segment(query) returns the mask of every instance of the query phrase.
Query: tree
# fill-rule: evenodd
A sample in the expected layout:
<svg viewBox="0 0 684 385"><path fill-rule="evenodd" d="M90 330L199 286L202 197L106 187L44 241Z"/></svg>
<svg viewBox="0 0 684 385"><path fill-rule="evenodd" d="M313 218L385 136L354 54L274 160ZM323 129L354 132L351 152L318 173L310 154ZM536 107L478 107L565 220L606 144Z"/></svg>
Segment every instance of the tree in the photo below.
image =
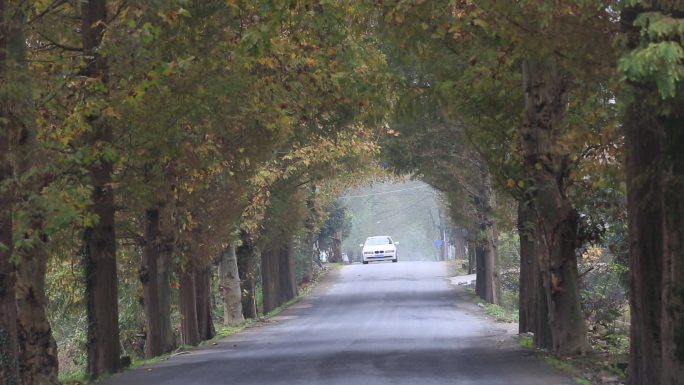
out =
<svg viewBox="0 0 684 385"><path fill-rule="evenodd" d="M12 259L13 243L13 194L10 184L14 176L14 164L11 150L19 129L21 116L15 116L13 109L13 73L15 69L16 55L14 48L23 43L21 39L21 24L13 18L16 13L12 3L4 0L0 0L0 159L0 379L5 384L13 385L18 383L19 379L18 358L19 354L17 320L17 310L15 302L15 279Z"/></svg>
<svg viewBox="0 0 684 385"><path fill-rule="evenodd" d="M86 58L81 74L95 84L86 87L88 98L101 108L85 114L84 118L90 131L84 141L96 151L89 170L92 186L92 202L88 210L94 217L96 222L85 228L83 234L83 252L86 286L88 298L88 373L92 378L102 374L115 372L120 368L119 345L117 283L114 191L112 187L112 177L113 165L110 146L113 140L111 124L103 112L106 107L101 104L106 98L109 76L106 58L98 51L106 28L107 20L107 4L105 0L89 0L81 5L81 33L84 53Z"/></svg>
<svg viewBox="0 0 684 385"><path fill-rule="evenodd" d="M623 120L627 154L626 166L628 187L627 207L629 216L631 311L631 339L628 384L678 384L684 377L684 333L684 291L682 287L684 268L682 261L684 250L682 217L684 206L681 193L684 176L684 157L681 149L684 144L682 125L684 121L684 88L680 77L684 53L680 31L683 22L684 6L678 1L634 1L623 10L621 20L626 47L618 63L624 86L625 113Z"/></svg>
<svg viewBox="0 0 684 385"><path fill-rule="evenodd" d="M465 2L396 2L384 4L385 21L399 29L391 34L398 45L414 52L429 74L428 90L438 90L444 114L451 119L463 123L470 143L488 163L497 185L534 210L536 235L543 241L535 250L541 280L522 280L523 285L540 282L544 285L545 296L530 300L545 300L552 338L549 346L558 354L583 353L588 347L580 310L576 265L576 252L588 239L582 225L578 224L576 207L568 197L576 177L572 171L584 158L588 148L604 146L593 141L603 138L596 133L607 127L596 119L601 108L611 113L608 81L611 75L613 51L606 43L614 33L615 28L611 21L615 9L599 3L570 1L557 4L541 0L515 4L487 1L476 4ZM541 110L532 108L540 99L547 102ZM586 41L597 41L596 36L606 36L597 44L587 46ZM551 238L554 229L562 230L559 237ZM536 288L527 288L522 294L537 292ZM403 22L419 19L419 25ZM519 92L521 82L525 93ZM522 72L519 63L525 63Z"/></svg>

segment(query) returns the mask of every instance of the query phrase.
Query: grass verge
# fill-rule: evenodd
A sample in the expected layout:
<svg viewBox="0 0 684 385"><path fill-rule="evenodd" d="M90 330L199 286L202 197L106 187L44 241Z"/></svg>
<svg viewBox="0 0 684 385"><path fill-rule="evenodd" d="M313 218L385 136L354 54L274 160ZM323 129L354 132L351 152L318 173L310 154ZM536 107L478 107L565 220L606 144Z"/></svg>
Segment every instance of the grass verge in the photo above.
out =
<svg viewBox="0 0 684 385"><path fill-rule="evenodd" d="M478 305L482 304L482 306L484 313L492 317L499 322L513 323L518 322L519 316L518 312L509 310L498 305L486 303L485 301L475 294L475 290L472 288L468 288L467 291L471 296L474 302L478 303Z"/></svg>

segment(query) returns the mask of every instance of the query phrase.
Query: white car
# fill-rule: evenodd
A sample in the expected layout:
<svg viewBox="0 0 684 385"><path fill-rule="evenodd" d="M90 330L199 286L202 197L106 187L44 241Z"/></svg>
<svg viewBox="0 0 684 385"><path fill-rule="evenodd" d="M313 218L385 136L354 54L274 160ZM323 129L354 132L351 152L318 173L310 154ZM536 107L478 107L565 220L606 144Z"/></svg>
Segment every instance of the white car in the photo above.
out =
<svg viewBox="0 0 684 385"><path fill-rule="evenodd" d="M397 262L397 253L396 246L400 243L394 242L390 236L382 235L384 236L373 236L366 239L365 243L360 245L362 248L363 264L367 264L371 261L391 260L393 262Z"/></svg>

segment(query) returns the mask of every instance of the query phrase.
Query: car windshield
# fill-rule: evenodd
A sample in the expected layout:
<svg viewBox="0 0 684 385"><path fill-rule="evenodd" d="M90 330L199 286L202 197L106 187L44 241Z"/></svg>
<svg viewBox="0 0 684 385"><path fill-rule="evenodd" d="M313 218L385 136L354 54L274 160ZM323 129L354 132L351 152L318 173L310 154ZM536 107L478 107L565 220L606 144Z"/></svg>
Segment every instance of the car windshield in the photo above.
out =
<svg viewBox="0 0 684 385"><path fill-rule="evenodd" d="M366 241L366 245L374 246L377 245L383 245L392 244L392 242L389 237L371 237L373 238L368 238Z"/></svg>

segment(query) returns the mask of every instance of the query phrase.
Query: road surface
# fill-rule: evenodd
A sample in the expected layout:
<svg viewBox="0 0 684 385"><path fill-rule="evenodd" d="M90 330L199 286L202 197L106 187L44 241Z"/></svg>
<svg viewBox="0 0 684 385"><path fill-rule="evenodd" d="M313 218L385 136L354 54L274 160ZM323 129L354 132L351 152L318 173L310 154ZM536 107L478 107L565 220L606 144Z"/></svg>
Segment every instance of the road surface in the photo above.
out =
<svg viewBox="0 0 684 385"><path fill-rule="evenodd" d="M468 300L463 288L449 284L445 264L433 262L402 262L347 266L333 273L309 296L263 326L253 328L219 341L216 345L198 349L156 364L116 375L102 383L108 385L147 385L272 384L293 385L310 384L381 385L385 384L516 385L569 385L575 383L547 365L533 353L519 348L511 336L510 325L498 324L484 318L477 307Z"/></svg>

